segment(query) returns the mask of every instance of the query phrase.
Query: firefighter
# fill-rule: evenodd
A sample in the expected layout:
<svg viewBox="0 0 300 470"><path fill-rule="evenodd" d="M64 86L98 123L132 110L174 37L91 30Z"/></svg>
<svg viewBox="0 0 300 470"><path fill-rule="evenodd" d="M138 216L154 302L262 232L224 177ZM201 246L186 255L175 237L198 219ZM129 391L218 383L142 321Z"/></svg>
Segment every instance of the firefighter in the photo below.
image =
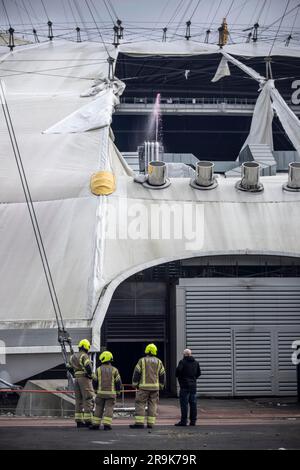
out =
<svg viewBox="0 0 300 470"><path fill-rule="evenodd" d="M153 344L146 345L145 354L147 355L139 360L134 370L132 382L133 386L137 388L135 406L135 424L130 425L131 428L144 428L145 412L145 408L147 405L147 427L152 428L156 422L157 407L159 399L159 390L163 389L165 385L165 369L162 362L157 356L157 347Z"/></svg>
<svg viewBox="0 0 300 470"><path fill-rule="evenodd" d="M113 417L113 412L116 400L116 396L120 393L122 386L121 378L118 369L112 366L113 356L110 351L104 351L99 356L101 363L100 367L96 370L96 375L93 381L93 385L97 392L96 401L96 407L94 415L92 419L92 425L89 429L95 430L99 429L102 420L105 430L111 430L112 419Z"/></svg>
<svg viewBox="0 0 300 470"><path fill-rule="evenodd" d="M92 385L93 372L92 371L92 365L88 353L90 349L90 342L86 339L82 339L78 345L79 351L73 354L70 358L69 368L75 377L75 420L78 428L83 427L87 427L91 425L94 405L94 391Z"/></svg>

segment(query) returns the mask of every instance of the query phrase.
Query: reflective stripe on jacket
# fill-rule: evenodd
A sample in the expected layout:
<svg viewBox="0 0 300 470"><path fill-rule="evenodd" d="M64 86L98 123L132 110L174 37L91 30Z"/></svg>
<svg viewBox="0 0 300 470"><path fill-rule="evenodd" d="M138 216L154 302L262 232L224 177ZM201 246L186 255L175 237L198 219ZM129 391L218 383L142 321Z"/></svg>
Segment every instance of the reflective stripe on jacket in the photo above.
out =
<svg viewBox="0 0 300 470"><path fill-rule="evenodd" d="M75 377L90 376L92 372L92 368L90 359L87 353L83 351L80 351L73 354L70 359L70 363L74 371L74 373Z"/></svg>
<svg viewBox="0 0 300 470"><path fill-rule="evenodd" d="M159 358L152 356L147 356L140 359L137 364L134 371L132 380L133 386L137 387L142 390L156 391L164 388L165 382L165 369L162 362Z"/></svg>
<svg viewBox="0 0 300 470"><path fill-rule="evenodd" d="M118 369L114 367L110 364L103 364L97 369L96 374L96 378L94 381L95 388L97 389L97 395L103 398L115 398L118 392L121 390L122 386L121 378Z"/></svg>

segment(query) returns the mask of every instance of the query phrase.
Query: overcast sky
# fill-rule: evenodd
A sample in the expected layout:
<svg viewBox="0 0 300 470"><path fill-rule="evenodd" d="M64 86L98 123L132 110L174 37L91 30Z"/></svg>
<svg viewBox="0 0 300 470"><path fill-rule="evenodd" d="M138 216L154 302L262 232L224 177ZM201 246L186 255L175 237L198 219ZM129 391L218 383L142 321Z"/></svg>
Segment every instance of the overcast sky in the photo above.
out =
<svg viewBox="0 0 300 470"><path fill-rule="evenodd" d="M224 16L227 16L229 28L236 37L248 35L244 32L241 36L242 29L252 25L258 20L261 25L269 25L282 16L286 10L287 14L283 19L279 34L284 40L284 35L292 29L296 40L300 40L300 15L299 8L294 9L299 4L299 0L138 0L87 0L91 11L86 4L86 0L4 0L7 15L0 0L1 27L8 23L8 17L11 24L21 31L32 27L32 25L42 28L48 18L53 21L54 29L63 23L72 28L75 22L82 27L82 20L90 27L94 25L91 12L104 35L108 39L112 34L112 22L117 16L123 21L127 40L136 40L149 37L159 39L162 35L161 31L164 26L168 26L168 39L176 38L185 34L185 22L192 17L192 34L197 34L200 39L204 38L205 30L209 27L216 31ZM270 37L275 35L280 24L279 20L268 31ZM110 11L108 13L105 2ZM150 31L154 28L154 34Z"/></svg>

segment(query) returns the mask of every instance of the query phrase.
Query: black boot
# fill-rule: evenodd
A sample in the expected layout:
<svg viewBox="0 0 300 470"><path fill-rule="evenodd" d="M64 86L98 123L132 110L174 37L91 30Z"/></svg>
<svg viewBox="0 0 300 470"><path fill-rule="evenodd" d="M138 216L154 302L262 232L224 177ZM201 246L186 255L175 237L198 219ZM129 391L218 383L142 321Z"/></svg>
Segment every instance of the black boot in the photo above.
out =
<svg viewBox="0 0 300 470"><path fill-rule="evenodd" d="M142 424L138 424L137 423L129 425L130 428L135 429L144 429L144 425Z"/></svg>
<svg viewBox="0 0 300 470"><path fill-rule="evenodd" d="M112 427L109 425L104 425L104 431L108 431L112 430Z"/></svg>
<svg viewBox="0 0 300 470"><path fill-rule="evenodd" d="M176 426L186 426L187 424L180 421L179 422L174 425Z"/></svg>
<svg viewBox="0 0 300 470"><path fill-rule="evenodd" d="M90 425L89 428L91 430L99 430L99 425Z"/></svg>

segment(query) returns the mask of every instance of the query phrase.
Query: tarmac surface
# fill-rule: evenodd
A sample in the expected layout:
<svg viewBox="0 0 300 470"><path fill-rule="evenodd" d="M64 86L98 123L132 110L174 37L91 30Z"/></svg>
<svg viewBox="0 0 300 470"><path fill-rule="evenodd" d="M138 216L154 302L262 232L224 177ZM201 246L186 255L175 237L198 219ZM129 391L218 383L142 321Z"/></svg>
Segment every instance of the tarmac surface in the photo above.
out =
<svg viewBox="0 0 300 470"><path fill-rule="evenodd" d="M124 418L118 417L114 419L112 431L92 431L88 429L76 429L72 419L12 417L4 415L0 417L0 449L14 450L19 449L67 449L112 450L175 450L244 449L254 450L259 449L300 449L300 406L294 399L227 400L205 399L199 400L199 418L197 427L175 427L174 423L179 419L178 401L174 399L162 399L159 408L159 416L157 425L151 432L147 429L139 430L130 429L128 425L133 421L131 417Z"/></svg>

